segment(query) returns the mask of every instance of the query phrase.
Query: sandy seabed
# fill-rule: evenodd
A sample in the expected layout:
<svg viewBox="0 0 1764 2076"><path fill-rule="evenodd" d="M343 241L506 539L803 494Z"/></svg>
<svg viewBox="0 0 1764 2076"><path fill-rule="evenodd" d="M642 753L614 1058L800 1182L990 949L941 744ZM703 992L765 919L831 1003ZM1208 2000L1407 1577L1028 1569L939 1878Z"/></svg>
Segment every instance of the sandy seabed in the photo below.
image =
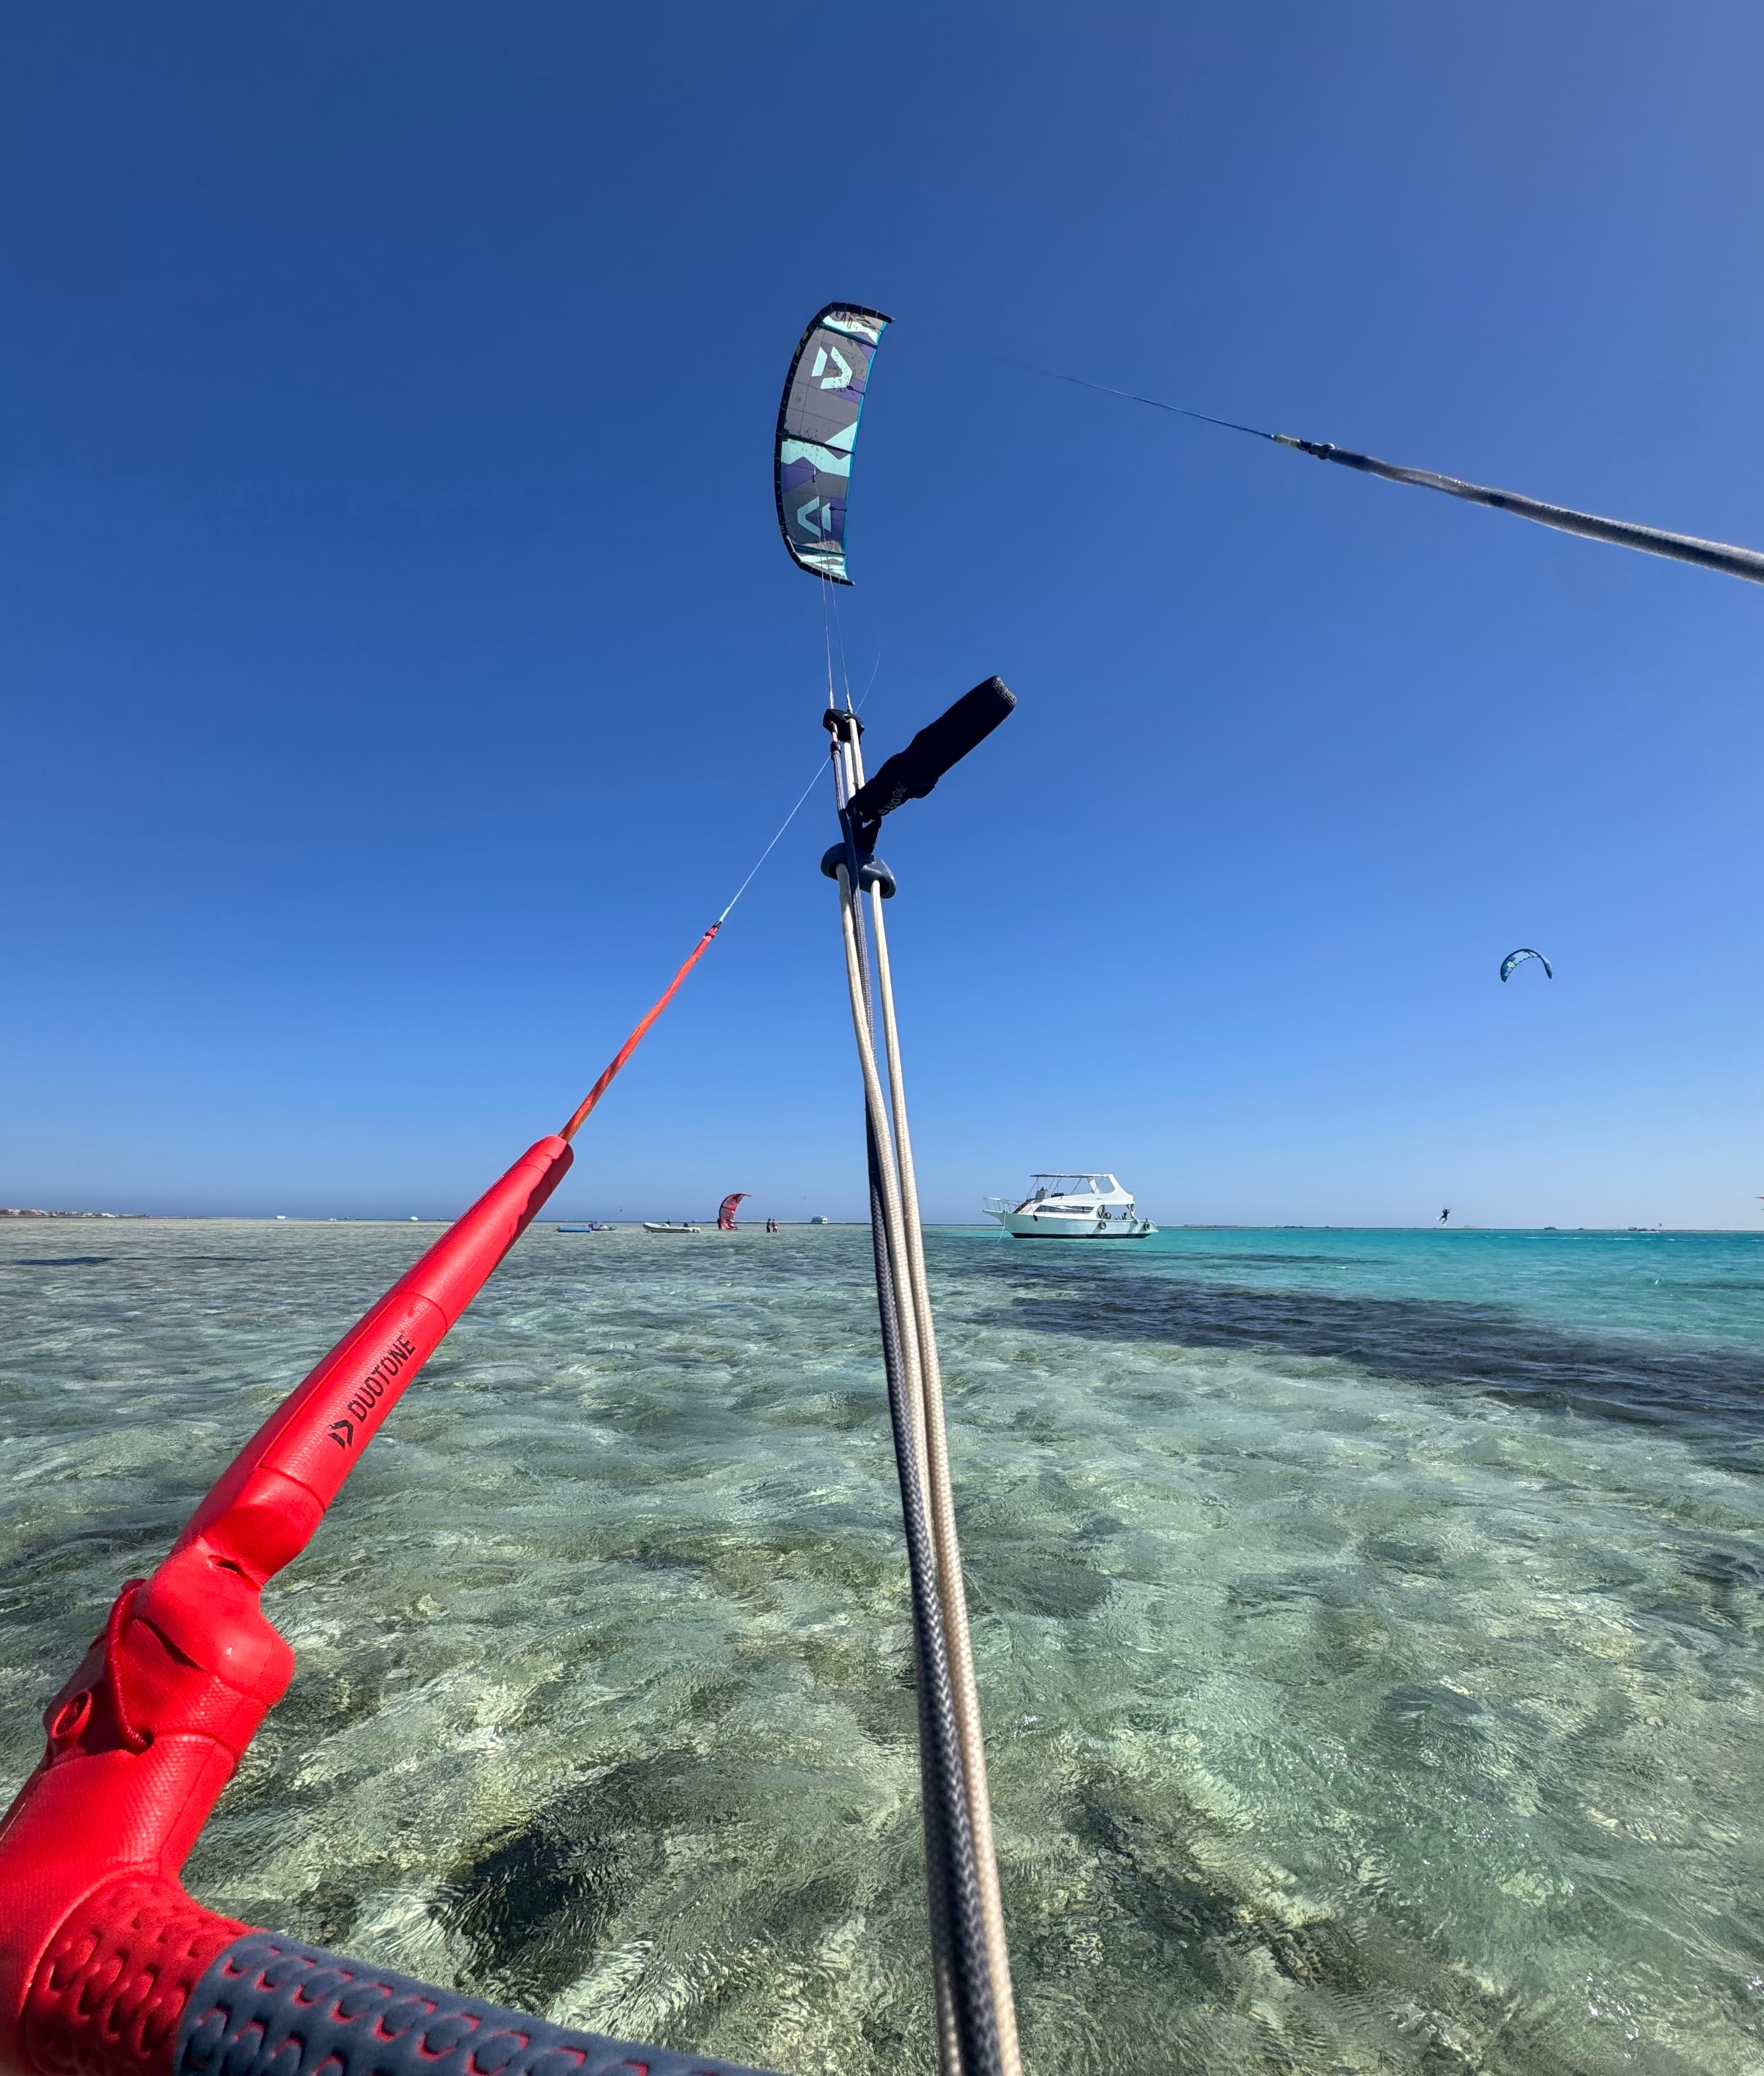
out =
<svg viewBox="0 0 1764 2076"><path fill-rule="evenodd" d="M1032 2075L1381 2072L1753 2076L1764 2066L1764 1240L1748 1236L1168 1235L1135 1250L1042 1247L951 1230L930 1244L1026 2061ZM231 1915L600 2030L703 2049L805 2076L890 2076L932 2069L905 1578L865 1232L845 1228L663 1239L540 1229L522 1243L398 1410L308 1550L265 1596L300 1664L185 1870L193 1892ZM36 1760L42 1704L76 1662L124 1576L149 1570L232 1449L434 1229L160 1221L65 1229L0 1230L0 1759L15 1781Z"/></svg>

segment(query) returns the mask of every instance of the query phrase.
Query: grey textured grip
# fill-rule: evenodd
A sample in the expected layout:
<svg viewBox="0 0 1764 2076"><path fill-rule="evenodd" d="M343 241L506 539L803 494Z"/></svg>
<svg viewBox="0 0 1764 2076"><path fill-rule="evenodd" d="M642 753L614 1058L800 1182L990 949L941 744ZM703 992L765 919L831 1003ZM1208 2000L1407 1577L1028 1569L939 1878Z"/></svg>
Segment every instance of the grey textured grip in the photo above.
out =
<svg viewBox="0 0 1764 2076"><path fill-rule="evenodd" d="M708 2057L574 2031L467 1995L425 1985L395 1972L338 1957L276 1934L253 1931L225 1948L198 1983L185 2007L172 2065L173 2076L769 2076L762 2072Z"/></svg>

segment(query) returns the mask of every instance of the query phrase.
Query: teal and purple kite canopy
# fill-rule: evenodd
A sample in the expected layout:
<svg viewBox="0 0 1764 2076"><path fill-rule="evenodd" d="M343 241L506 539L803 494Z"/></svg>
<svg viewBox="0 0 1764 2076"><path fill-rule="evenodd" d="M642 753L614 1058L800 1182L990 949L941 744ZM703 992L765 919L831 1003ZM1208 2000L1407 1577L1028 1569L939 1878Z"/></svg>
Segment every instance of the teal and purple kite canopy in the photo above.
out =
<svg viewBox="0 0 1764 2076"><path fill-rule="evenodd" d="M888 318L864 307L834 304L824 307L807 327L793 357L778 414L774 475L778 517L787 547L798 566L830 582L848 585L845 545L849 479L871 362Z"/></svg>

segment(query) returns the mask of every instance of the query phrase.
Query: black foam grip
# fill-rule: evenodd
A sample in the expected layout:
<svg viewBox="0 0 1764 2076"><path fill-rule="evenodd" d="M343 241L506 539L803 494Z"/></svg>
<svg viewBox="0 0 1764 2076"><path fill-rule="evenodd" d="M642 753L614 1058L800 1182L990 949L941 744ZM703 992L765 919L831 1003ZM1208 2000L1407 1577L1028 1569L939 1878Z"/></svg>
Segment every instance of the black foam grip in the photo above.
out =
<svg viewBox="0 0 1764 2076"><path fill-rule="evenodd" d="M224 1948L193 1991L179 2029L172 2076L767 2076L761 2072L700 2055L624 2041L562 2028L471 1996L422 1984L398 1973L335 1956L280 1935L252 1931Z"/></svg>
<svg viewBox="0 0 1764 2076"><path fill-rule="evenodd" d="M1015 707L1015 697L996 675L968 691L941 716L919 732L905 748L890 758L847 803L853 821L860 825L874 824L905 802L927 796L941 777L1004 720Z"/></svg>

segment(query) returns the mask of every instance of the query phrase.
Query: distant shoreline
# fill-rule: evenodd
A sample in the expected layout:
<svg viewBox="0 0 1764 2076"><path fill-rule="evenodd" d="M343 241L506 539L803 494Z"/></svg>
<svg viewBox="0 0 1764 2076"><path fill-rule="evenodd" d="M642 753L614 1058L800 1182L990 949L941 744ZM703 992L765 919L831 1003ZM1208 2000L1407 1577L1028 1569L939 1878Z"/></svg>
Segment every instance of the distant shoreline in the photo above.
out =
<svg viewBox="0 0 1764 2076"><path fill-rule="evenodd" d="M1431 1222L1417 1225L1250 1224L1231 1222L1196 1221L1166 1223L1160 1229L1166 1233L1357 1234L1433 1234L1447 1240L1459 1235L1526 1235L1560 1236L1759 1236L1759 1227L1597 1226L1585 1227L1462 1225L1443 1228ZM0 1220L125 1223L273 1223L444 1227L454 1223L450 1217L358 1214L142 1213L0 1207ZM926 1230L1004 1236L991 1224L968 1219L926 1219ZM818 1225L809 1220L781 1220L784 1231L868 1230L866 1220L828 1219ZM612 1221L608 1230L637 1231L642 1221L628 1218ZM738 1231L757 1232L762 1221L741 1220ZM558 1221L542 1219L537 1226L555 1225ZM715 1221L708 1216L702 1223L708 1228Z"/></svg>

